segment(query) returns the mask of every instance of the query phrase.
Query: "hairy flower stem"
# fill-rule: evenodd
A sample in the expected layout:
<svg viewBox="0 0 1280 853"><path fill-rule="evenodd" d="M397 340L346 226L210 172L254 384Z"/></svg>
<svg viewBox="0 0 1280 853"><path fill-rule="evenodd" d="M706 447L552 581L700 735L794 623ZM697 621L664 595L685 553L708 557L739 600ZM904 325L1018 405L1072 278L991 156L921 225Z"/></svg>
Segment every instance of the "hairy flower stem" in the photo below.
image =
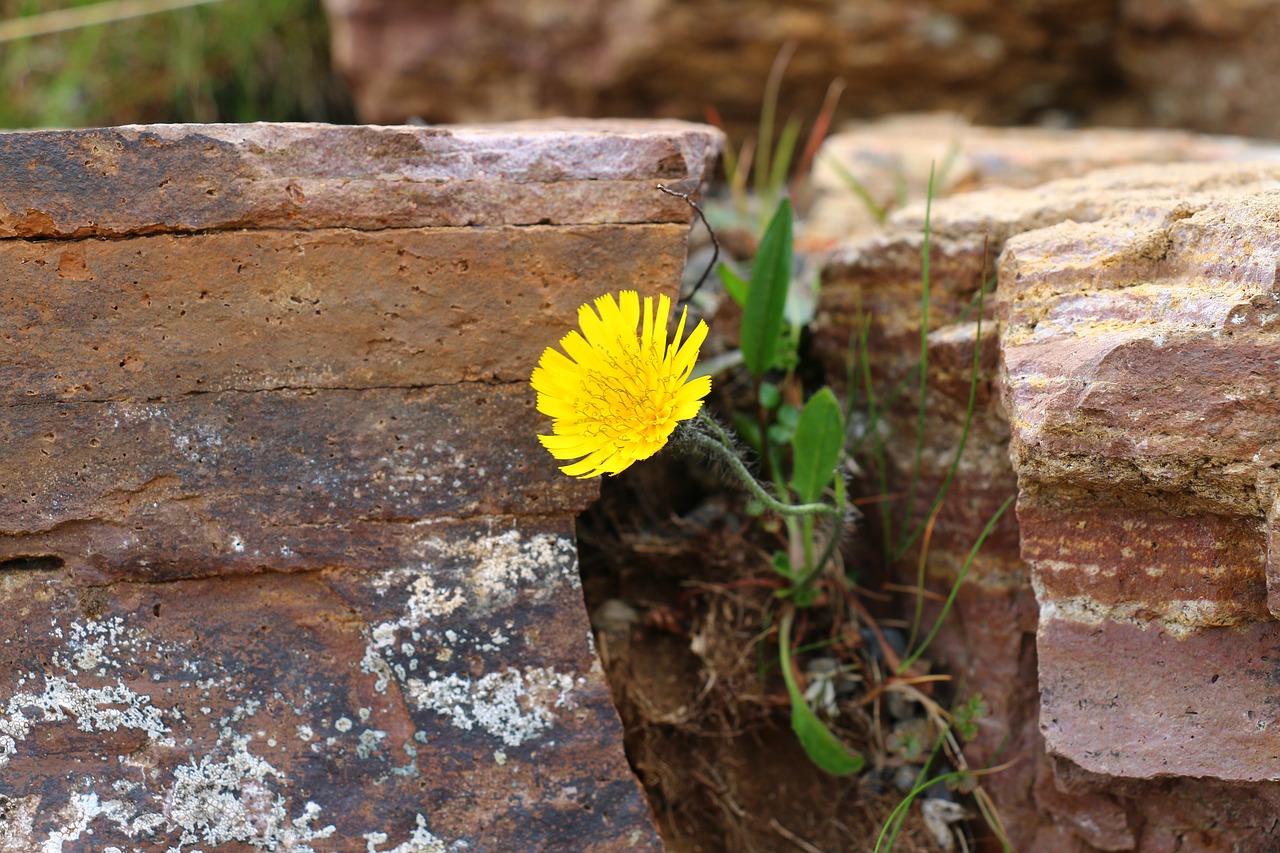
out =
<svg viewBox="0 0 1280 853"><path fill-rule="evenodd" d="M691 422L682 423L678 429L681 439L725 463L751 495L771 510L781 515L794 517L824 515L843 519L842 509L824 503L790 504L779 500L769 493L747 468L734 447L732 437L709 416L700 411L695 424Z"/></svg>

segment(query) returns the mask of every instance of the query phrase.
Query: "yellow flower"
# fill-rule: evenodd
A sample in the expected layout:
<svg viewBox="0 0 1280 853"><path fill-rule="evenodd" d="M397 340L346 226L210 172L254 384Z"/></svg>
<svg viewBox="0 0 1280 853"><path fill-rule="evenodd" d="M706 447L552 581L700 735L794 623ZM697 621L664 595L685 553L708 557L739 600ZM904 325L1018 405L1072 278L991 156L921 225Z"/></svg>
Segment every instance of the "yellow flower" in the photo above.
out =
<svg viewBox="0 0 1280 853"><path fill-rule="evenodd" d="M548 346L532 374L531 383L537 393L537 410L553 418L553 435L538 435L543 445L559 460L580 459L560 469L567 475L583 478L619 473L637 461L650 457L665 445L679 421L696 416L711 385L709 376L688 381L708 328L701 321L681 345L687 310L682 313L673 340L668 344L667 327L671 299L660 295L655 312L652 297L645 297L643 311L636 291L621 291L617 300L607 294L579 308L580 331L571 331L559 341L564 354Z"/></svg>

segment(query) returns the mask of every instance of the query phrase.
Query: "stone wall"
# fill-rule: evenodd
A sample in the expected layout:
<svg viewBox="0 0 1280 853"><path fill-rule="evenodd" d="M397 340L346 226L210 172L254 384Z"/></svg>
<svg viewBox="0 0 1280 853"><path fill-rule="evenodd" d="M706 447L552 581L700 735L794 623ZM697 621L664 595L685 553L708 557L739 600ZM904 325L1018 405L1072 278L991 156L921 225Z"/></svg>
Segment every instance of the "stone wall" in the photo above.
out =
<svg viewBox="0 0 1280 853"><path fill-rule="evenodd" d="M1277 387L1276 189L1280 181L1274 150L1202 141L1198 156L1218 162L1105 169L1081 178L961 194L934 203L928 440L915 519L922 519L958 445L975 347L981 347L977 408L957 477L934 528L928 569L931 588L948 589L983 525L1004 500L1017 493L1017 517L1007 513L974 562L935 653L950 665L960 695L982 691L993 711L968 749L971 766L1020 761L985 780L1020 851L1267 849L1276 843L1280 742L1274 732L1276 622L1272 613ZM844 246L827 267L817 343L839 378L858 304L873 317L871 351L878 382L889 388L911 372L919 349L923 208L916 204L893 217L885 233ZM915 398L908 394L887 415L891 471L900 487L912 472ZM981 274L984 244L999 280L980 333L971 309ZM1032 173L1057 156L1030 143L1020 149ZM989 132L970 138L964 155L983 163ZM1141 134L1131 139L1130 151L1161 147ZM914 581L914 557L903 566L904 581Z"/></svg>
<svg viewBox="0 0 1280 853"><path fill-rule="evenodd" d="M579 303L617 286L672 292L683 268L689 210L654 185L696 190L721 141L713 130L678 123L574 123L442 130L293 125L152 126L0 135L0 330L5 346L0 434L0 589L7 615L0 652L0 851L239 850L372 851L661 849L621 750L621 729L593 651L577 575L574 520L598 488L563 477L535 439L538 422L527 377L541 351L573 324Z"/></svg>
<svg viewBox="0 0 1280 853"><path fill-rule="evenodd" d="M705 117L708 106L717 109L735 140L754 132L770 67L786 43L797 46L782 88L780 118L816 116L829 83L840 77L846 87L838 116L848 119L924 110L950 110L987 124L1029 123L1183 127L1210 132L1280 137L1280 112L1263 83L1280 73L1280 2L1271 0L1059 0L1049 3L948 0L779 3L768 0L652 0L643 3L555 0L516 4L487 0L462 4L425 0L327 0L335 64L346 75L363 120L389 123L417 117L429 122L502 120L554 115Z"/></svg>

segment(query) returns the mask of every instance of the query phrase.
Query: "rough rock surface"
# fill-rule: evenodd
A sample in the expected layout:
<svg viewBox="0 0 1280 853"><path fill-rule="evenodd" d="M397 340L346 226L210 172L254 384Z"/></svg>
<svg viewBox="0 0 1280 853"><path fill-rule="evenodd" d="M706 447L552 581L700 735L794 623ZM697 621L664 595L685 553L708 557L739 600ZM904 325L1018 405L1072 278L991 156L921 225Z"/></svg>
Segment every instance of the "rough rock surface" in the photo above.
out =
<svg viewBox="0 0 1280 853"><path fill-rule="evenodd" d="M1135 118L1149 124L1274 138L1280 135L1280 114L1258 81L1273 79L1280 67L1280 4L1272 0L1128 0L1120 4L1114 60L1132 95L1125 105L1114 104L1107 117L1120 120Z"/></svg>
<svg viewBox="0 0 1280 853"><path fill-rule="evenodd" d="M799 4L673 0L638 3L557 0L520 4L489 0L462 4L416 0L325 0L332 27L333 59L350 83L360 115L367 121L393 122L416 116L428 121L483 121L555 115L618 115L699 118L714 105L737 139L754 128L770 67L784 44L794 40L798 46L781 94L787 113L814 117L833 78L845 79L844 115L868 116L915 109L978 110L985 121L1024 121L1049 107L1084 107L1088 97L1110 83L1107 59L1116 0L1084 0L1018 5L950 0L926 3L868 0L854 4L825 0Z"/></svg>
<svg viewBox="0 0 1280 853"><path fill-rule="evenodd" d="M1001 128L975 125L952 113L894 115L841 130L828 138L816 156L809 184L813 204L806 219L806 237L813 241L846 240L879 230L872 207L850 191L850 177L863 187L877 209L889 212L926 198L932 172L935 198L993 187L1030 188L1056 179L1076 177L1104 167L1172 162L1211 161L1280 161L1280 148L1274 144L1235 137L1216 137L1175 130L1128 130L1113 128L1070 130L1031 127Z"/></svg>
<svg viewBox="0 0 1280 853"><path fill-rule="evenodd" d="M938 651L959 672L961 695L980 690L993 708L969 754L974 764L1023 761L985 780L1019 849L1054 851L1263 848L1274 833L1280 769L1273 730L1276 623L1268 607L1268 553L1274 554L1276 401L1274 210L1280 168L1262 163L1223 163L1110 170L1028 189L993 189L939 201L933 208L929 437L914 519L920 520L954 453L968 396L968 373L979 337L971 315L985 239L1000 279L982 330L977 408L955 483L934 527L929 573L933 587L947 589L986 519L1009 495L1019 494L1017 521L1007 513L973 563ZM873 372L885 388L909 374L919 351L919 277L923 209L914 206L893 217L885 235L841 250L827 269L817 344L840 377L856 304L871 313ZM891 471L900 490L912 469L915 399L902 399L888 411Z"/></svg>
<svg viewBox="0 0 1280 853"><path fill-rule="evenodd" d="M597 487L562 477L534 437L539 426L526 376L543 348L571 325L581 301L620 285L670 293L682 269L689 213L653 188L659 180L694 190L720 143L716 132L686 124L563 125L444 129L296 126L140 127L1 135L0 333L6 346L0 432L0 590L8 613L0 661L0 851L211 851L660 850L642 795L622 756L620 726L594 654L578 585L573 520Z"/></svg>
<svg viewBox="0 0 1280 853"><path fill-rule="evenodd" d="M483 0L463 4L418 0L327 0L335 62L351 84L358 111L366 121L398 122L415 115L427 121L486 121L566 114L702 118L709 104L718 110L735 140L754 132L769 69L784 43L798 46L782 87L782 114L814 118L828 85L838 77L847 85L839 116L865 118L918 110L950 110L993 124L1064 123L1133 127L1161 126L1275 138L1280 135L1280 114L1266 84L1280 72L1280 3L1270 0L1088 0L1012 4L989 0L863 0L855 4L821 0L800 4L719 0L653 0L643 3L608 3L597 0L549 0L520 4Z"/></svg>
<svg viewBox="0 0 1280 853"><path fill-rule="evenodd" d="M1033 567L1041 609L1039 649L1043 728L1049 749L1096 773L1126 777L1201 776L1233 781L1280 780L1280 713L1275 696L1280 625L1268 609L1268 521L1276 499L1276 448L1280 447L1280 296L1274 223L1280 220L1280 168L1236 168L1211 166L1101 174L1076 186L1057 186L1059 194L1130 195L1090 222L1066 222L1016 237L1006 245L1000 276L1004 392L1013 438L1011 453L1019 478L1023 553ZM1084 652L1101 644L1106 656Z"/></svg>

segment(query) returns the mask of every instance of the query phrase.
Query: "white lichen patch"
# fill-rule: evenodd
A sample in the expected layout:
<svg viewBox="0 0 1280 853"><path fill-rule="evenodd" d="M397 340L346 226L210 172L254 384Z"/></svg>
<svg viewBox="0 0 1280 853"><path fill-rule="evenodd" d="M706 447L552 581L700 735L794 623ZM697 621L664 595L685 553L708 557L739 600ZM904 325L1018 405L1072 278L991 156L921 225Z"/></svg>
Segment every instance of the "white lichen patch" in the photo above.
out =
<svg viewBox="0 0 1280 853"><path fill-rule="evenodd" d="M396 677L391 666L383 656L375 638L375 642L366 646L365 653L360 664L360 668L363 673L375 676L374 690L380 694L385 694L392 681Z"/></svg>
<svg viewBox="0 0 1280 853"><path fill-rule="evenodd" d="M454 726L468 731L477 726L510 746L516 746L540 736L555 723L555 709L576 707L573 697L574 677L547 668L529 667L522 671L514 668L486 675L476 680L455 675L438 676L433 673L430 680L410 679L406 687L406 698L425 708L450 718Z"/></svg>
<svg viewBox="0 0 1280 853"><path fill-rule="evenodd" d="M32 793L20 798L12 797L0 797L0 805L3 809L4 819L0 821L0 850L9 851L23 851L33 848L34 824L41 802L41 795Z"/></svg>
<svg viewBox="0 0 1280 853"><path fill-rule="evenodd" d="M538 584L536 592L539 597L551 591L550 580L560 580L575 588L581 584L577 569L576 544L568 537L540 533L526 539L517 528L461 541L429 540L428 544L449 556L466 560L469 585L476 598L491 608L509 605L523 586Z"/></svg>
<svg viewBox="0 0 1280 853"><path fill-rule="evenodd" d="M167 853L178 853L191 845L213 846L238 841L260 850L288 850L297 853L314 853L308 842L330 837L337 829L331 825L316 829L311 826L322 810L316 804L308 802L299 817L289 818L285 798L274 791L273 786L284 781L284 774L248 750L248 737L236 738L229 753L219 761L206 754L198 762L175 769L173 784L163 797L163 813L169 824L182 831L177 843Z"/></svg>
<svg viewBox="0 0 1280 853"><path fill-rule="evenodd" d="M389 837L386 832L372 832L363 835L367 843L366 853L449 853L468 849L469 845L464 841L460 840L447 844L429 831L424 817L419 813L416 817L417 826L410 838L393 848L381 851L378 846L387 842Z"/></svg>
<svg viewBox="0 0 1280 853"><path fill-rule="evenodd" d="M568 537L540 533L527 538L517 527L495 533L491 524L484 534L462 540L433 537L423 540L414 550L421 563L381 575L372 585L383 596L394 586L401 586L408 594L401 617L371 625L367 649L360 666L363 672L376 676L375 690L385 693L393 676L403 683L408 672L417 669L416 649L405 636L418 640L424 634L436 633L434 626L463 607L474 603L488 610L511 605L521 591L529 591L537 601L551 595L560 580L575 588L579 586L575 543ZM476 645L479 651L494 652L509 639L498 630ZM443 560L459 564L466 583L461 586L446 583L444 576L457 574L439 565ZM450 628L443 633L449 645L457 645L462 638ZM408 669L387 659L397 651L408 659Z"/></svg>
<svg viewBox="0 0 1280 853"><path fill-rule="evenodd" d="M364 729L359 736L359 742L356 748L357 755L362 759L369 758L381 748L381 744L387 735L385 731L370 729Z"/></svg>
<svg viewBox="0 0 1280 853"><path fill-rule="evenodd" d="M40 853L62 853L64 843L79 840L82 835L93 835L90 823L101 818L115 824L131 838L141 835L151 835L165 823L163 816L156 813L140 814L137 806L122 800L102 800L95 792L72 794L67 804L57 815L62 824L51 831L48 837L40 844Z"/></svg>
<svg viewBox="0 0 1280 853"><path fill-rule="evenodd" d="M55 621L53 628L54 635L65 640L65 647L54 652L51 663L73 675L82 672L95 672L103 676L107 670L135 664L140 656L152 656L157 653L170 654L179 651L168 644L159 643L144 632L128 626L122 617L72 622L65 632Z"/></svg>
<svg viewBox="0 0 1280 853"><path fill-rule="evenodd" d="M10 697L0 720L0 767L4 767L17 751L19 742L25 740L40 723L56 723L73 720L77 729L86 732L116 731L123 728L141 731L153 745L174 746L165 721L166 713L151 705L151 697L137 694L120 681L112 686L85 688L59 676L45 678L42 692L19 692ZM180 719L180 712L172 710L167 715L174 719Z"/></svg>

